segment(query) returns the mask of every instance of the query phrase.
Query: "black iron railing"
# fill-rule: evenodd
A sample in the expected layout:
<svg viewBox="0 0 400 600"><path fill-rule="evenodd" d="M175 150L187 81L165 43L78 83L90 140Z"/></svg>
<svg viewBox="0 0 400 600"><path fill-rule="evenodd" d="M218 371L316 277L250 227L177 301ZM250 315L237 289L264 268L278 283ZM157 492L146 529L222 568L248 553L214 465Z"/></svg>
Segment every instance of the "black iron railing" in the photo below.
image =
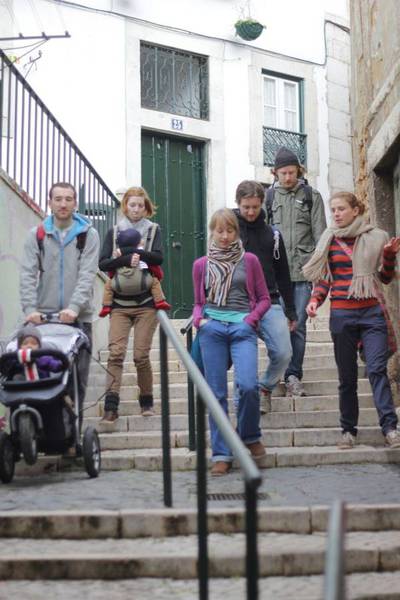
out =
<svg viewBox="0 0 400 600"><path fill-rule="evenodd" d="M193 451L196 450L196 425L195 412L194 389L194 385L189 373L188 371L187 378L188 411L188 442L189 450ZM189 354L191 354L193 339L193 318L191 315L180 330L181 334L186 336L186 347Z"/></svg>
<svg viewBox="0 0 400 600"><path fill-rule="evenodd" d="M307 135L303 133L299 133L291 131L269 127L263 127L263 145L264 165L273 166L277 150L281 147L285 147L293 151L298 157L301 164L306 166L307 162Z"/></svg>
<svg viewBox="0 0 400 600"><path fill-rule="evenodd" d="M340 500L336 500L333 505L330 514L327 539L327 546L325 564L324 593L324 600L345 600L345 566L344 543L344 537L346 528L345 509L345 504Z"/></svg>
<svg viewBox="0 0 400 600"><path fill-rule="evenodd" d="M44 212L48 212L48 190L55 181L66 181L74 185L79 195L79 209L82 214L86 214L99 232L101 239L116 220L118 200L64 129L1 49L0 51L0 165L7 173L35 202Z"/></svg>
<svg viewBox="0 0 400 600"><path fill-rule="evenodd" d="M258 600L258 561L257 538L257 489L261 482L261 474L244 445L232 427L230 422L201 373L175 331L164 311L158 311L157 315L160 325L160 351L163 461L164 493L164 505L172 507L172 488L170 442L168 374L168 340L172 344L185 367L196 391L197 423L197 488L198 562L199 596L200 600L208 600L208 575L207 480L206 436L206 408L215 421L225 441L232 451L242 470L245 483L246 505L246 558L247 600Z"/></svg>

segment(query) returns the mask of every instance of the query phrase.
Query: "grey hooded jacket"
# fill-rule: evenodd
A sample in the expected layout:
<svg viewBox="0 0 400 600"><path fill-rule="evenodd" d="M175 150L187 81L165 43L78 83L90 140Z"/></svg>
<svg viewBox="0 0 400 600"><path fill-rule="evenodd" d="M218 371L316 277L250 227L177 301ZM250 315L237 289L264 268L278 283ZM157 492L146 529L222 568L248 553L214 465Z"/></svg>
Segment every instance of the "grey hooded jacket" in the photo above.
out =
<svg viewBox="0 0 400 600"><path fill-rule="evenodd" d="M57 312L66 308L70 309L78 314L78 319L82 322L92 322L94 308L93 301L94 281L98 266L99 248L99 235L86 218L76 212L73 216L73 226L62 241L55 228L52 216L46 218L43 223L45 234L43 241L43 252L40 253L37 237L37 227L33 228L29 233L25 244L20 275L20 295L23 311L26 316L35 311L46 313ZM82 252L77 246L76 239L78 234L87 231L85 244ZM40 262L43 270L40 272Z"/></svg>

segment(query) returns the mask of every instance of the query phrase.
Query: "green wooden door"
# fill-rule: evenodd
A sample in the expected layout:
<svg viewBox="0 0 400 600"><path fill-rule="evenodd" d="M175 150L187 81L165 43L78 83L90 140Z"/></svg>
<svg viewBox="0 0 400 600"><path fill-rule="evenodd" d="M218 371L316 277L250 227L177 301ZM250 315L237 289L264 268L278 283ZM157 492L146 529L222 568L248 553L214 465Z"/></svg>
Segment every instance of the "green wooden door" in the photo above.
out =
<svg viewBox="0 0 400 600"><path fill-rule="evenodd" d="M192 269L193 261L205 252L204 184L204 144L197 141L147 132L142 132L142 183L157 207L155 219L162 227L164 250L164 260L163 267L165 275L162 285L168 301L173 305L173 318L185 318L191 314L193 304Z"/></svg>

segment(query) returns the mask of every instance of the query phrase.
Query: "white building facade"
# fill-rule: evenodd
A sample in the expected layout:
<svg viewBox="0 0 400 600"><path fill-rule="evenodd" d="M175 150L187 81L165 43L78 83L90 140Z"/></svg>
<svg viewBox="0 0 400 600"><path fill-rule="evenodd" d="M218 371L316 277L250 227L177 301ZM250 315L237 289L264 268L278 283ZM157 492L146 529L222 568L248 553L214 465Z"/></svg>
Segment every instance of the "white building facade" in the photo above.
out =
<svg viewBox="0 0 400 600"><path fill-rule="evenodd" d="M69 32L70 38L49 40L40 48L41 57L32 64L40 49L34 47L16 63L28 81L112 190L145 184L157 205L166 243L166 267L169 274L179 262L179 275L171 290L187 277L192 259L201 252L205 240L207 219L216 208L234 205L235 186L243 179L255 179L268 186L272 182L271 167L276 149L282 144L297 149L306 165L309 183L319 189L326 203L331 193L341 189L353 190L349 96L350 49L347 0L311 0L304 2L205 0L157 0L57 2L38 0L33 4L27 0L0 3L2 19L1 34L50 35ZM255 41L245 41L236 35L234 23L249 14L266 27ZM8 55L21 56L23 43L18 40L14 42L0 42Z"/></svg>

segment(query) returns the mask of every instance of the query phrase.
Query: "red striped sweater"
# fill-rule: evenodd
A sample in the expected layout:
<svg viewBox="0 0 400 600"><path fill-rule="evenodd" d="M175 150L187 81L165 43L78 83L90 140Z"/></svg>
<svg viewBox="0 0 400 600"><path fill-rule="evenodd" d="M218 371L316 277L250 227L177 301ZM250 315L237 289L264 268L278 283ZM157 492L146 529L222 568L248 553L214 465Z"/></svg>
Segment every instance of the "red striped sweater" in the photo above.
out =
<svg viewBox="0 0 400 600"><path fill-rule="evenodd" d="M332 275L332 281L328 281L324 279L317 282L314 286L312 294L312 299L317 301L319 306L323 303L330 291L331 309L340 309L363 308L379 305L379 301L375 298L360 299L348 298L348 291L352 280L353 274L352 260L334 238L330 245L328 257L330 270ZM395 272L395 268L396 254L385 250L383 254L383 260L381 268L379 271L379 277L384 284L390 283L394 276ZM352 249L356 238L342 238L343 242Z"/></svg>

